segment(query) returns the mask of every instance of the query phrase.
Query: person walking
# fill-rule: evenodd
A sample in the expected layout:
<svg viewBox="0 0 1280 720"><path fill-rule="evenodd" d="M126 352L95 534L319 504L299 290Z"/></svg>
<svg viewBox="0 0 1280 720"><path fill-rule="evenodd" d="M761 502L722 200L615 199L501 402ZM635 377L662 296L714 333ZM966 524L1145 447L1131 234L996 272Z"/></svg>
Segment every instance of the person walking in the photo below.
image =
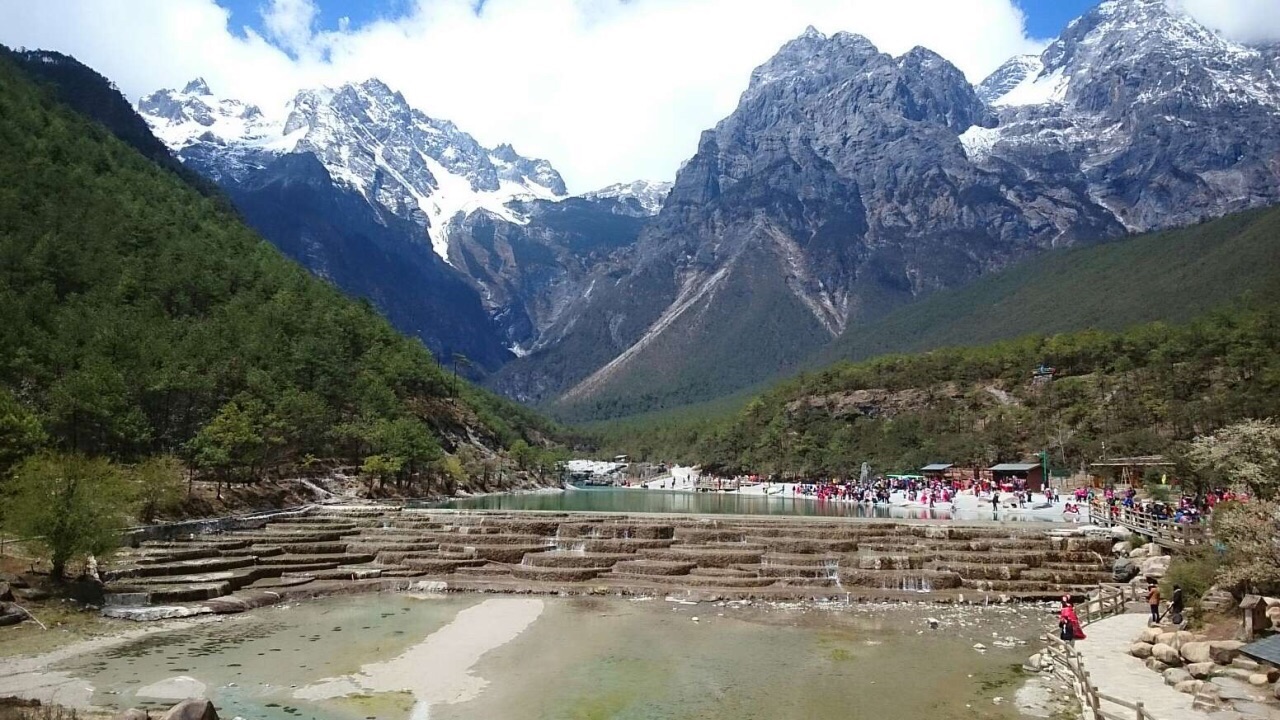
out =
<svg viewBox="0 0 1280 720"><path fill-rule="evenodd" d="M1149 587L1147 595L1147 600L1150 610L1152 624L1157 624L1160 620L1160 614L1159 609L1161 597L1159 588L1155 581L1149 581Z"/></svg>
<svg viewBox="0 0 1280 720"><path fill-rule="evenodd" d="M1082 640L1086 638L1073 606L1068 596L1064 596L1059 617L1059 623L1060 639L1068 645L1073 647L1076 640Z"/></svg>
<svg viewBox="0 0 1280 720"><path fill-rule="evenodd" d="M1169 615L1172 622L1176 625L1181 626L1183 622L1183 616L1184 604L1182 587L1174 584L1169 611Z"/></svg>

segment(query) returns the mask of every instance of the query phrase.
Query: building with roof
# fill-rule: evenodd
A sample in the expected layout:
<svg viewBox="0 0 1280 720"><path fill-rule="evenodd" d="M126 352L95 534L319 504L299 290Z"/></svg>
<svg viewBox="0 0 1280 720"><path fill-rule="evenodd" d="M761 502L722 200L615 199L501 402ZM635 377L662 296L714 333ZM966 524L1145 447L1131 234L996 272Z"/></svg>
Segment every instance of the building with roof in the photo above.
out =
<svg viewBox="0 0 1280 720"><path fill-rule="evenodd" d="M932 480L942 481L948 479L950 470L955 466L949 463L934 463L925 466L920 469L921 474L928 480Z"/></svg>
<svg viewBox="0 0 1280 720"><path fill-rule="evenodd" d="M1166 475L1171 475L1174 469L1174 463L1161 455L1150 455L1146 456L1122 457L1103 460L1090 464L1090 473L1096 486L1112 483L1127 484L1133 486L1142 485L1143 477L1149 468L1154 468Z"/></svg>
<svg viewBox="0 0 1280 720"><path fill-rule="evenodd" d="M1045 478L1042 464L1038 461L1035 462L1011 463L1000 463L988 468L997 484L1009 484L1016 485L1020 484L1027 489L1033 491L1043 490L1045 486Z"/></svg>

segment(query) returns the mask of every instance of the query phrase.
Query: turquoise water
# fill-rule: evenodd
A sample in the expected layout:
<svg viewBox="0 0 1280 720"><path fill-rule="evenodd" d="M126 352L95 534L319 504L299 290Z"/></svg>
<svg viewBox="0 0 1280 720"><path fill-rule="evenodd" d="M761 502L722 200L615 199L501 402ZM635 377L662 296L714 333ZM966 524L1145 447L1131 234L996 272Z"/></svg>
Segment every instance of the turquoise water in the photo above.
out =
<svg viewBox="0 0 1280 720"><path fill-rule="evenodd" d="M430 507L478 510L522 510L575 512L666 513L822 516L864 518L992 520L992 513L986 505L970 510L931 510L923 508L888 507L804 498L785 498L706 492L689 492L617 488L601 488L549 493L498 494L451 500ZM1060 521L1062 517L1040 517L1003 511L999 519Z"/></svg>

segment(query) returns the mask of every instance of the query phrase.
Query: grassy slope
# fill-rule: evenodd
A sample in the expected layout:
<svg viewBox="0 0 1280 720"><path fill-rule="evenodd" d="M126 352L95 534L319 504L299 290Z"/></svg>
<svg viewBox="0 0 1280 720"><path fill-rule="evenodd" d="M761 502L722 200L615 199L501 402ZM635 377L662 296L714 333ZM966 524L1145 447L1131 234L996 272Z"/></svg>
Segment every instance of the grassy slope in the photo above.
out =
<svg viewBox="0 0 1280 720"><path fill-rule="evenodd" d="M1274 298L1280 291L1280 207L1241 213L1183 229L1140 236L1103 244L1051 253L980 280L966 288L939 293L895 312L880 321L852 328L817 356L810 366L820 366L839 359L859 360L888 353L920 351L949 346L978 345L1034 333L1047 334L1091 328L1113 331L1152 321L1183 322L1250 292Z"/></svg>

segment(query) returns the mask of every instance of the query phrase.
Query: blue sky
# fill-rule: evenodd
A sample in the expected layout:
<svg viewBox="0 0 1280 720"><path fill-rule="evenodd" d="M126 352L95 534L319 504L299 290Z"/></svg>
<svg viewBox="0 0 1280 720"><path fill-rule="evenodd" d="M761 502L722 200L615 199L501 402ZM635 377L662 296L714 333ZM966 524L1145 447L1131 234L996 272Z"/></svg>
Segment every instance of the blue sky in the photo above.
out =
<svg viewBox="0 0 1280 720"><path fill-rule="evenodd" d="M340 18L349 17L353 29L375 19L402 16L410 4L409 0L317 0L320 10L319 27L328 30L336 29ZM1097 0L1018 0L1017 4L1026 12L1028 33L1033 37L1042 38L1056 37L1068 22L1084 13L1087 9L1096 4ZM231 11L230 25L234 28L248 26L262 31L262 19L259 11L265 0L219 0L219 4ZM478 5L482 5L484 0L478 0Z"/></svg>

